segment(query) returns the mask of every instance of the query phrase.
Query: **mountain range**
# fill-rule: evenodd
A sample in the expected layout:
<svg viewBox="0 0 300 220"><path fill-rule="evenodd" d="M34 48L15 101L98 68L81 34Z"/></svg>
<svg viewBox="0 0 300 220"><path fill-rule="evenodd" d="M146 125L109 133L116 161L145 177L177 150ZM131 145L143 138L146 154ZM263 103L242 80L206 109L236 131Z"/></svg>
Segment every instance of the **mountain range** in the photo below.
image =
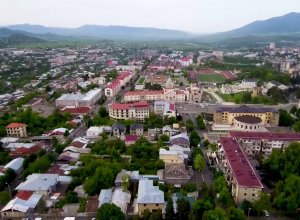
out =
<svg viewBox="0 0 300 220"><path fill-rule="evenodd" d="M24 38L24 43L40 43L49 41L88 39L100 39L123 40L182 40L209 42L227 42L236 41L233 39L238 39L241 41L254 37L254 39L265 39L269 37L280 36L286 36L290 39L298 41L300 34L300 13L293 12L279 17L275 17L265 20L259 21L255 21L242 27L233 30L207 35L197 35L182 31L165 29L138 27L116 26L90 25L86 25L76 28L47 27L42 25L20 24L0 27L0 44L12 45L22 43L22 38Z"/></svg>

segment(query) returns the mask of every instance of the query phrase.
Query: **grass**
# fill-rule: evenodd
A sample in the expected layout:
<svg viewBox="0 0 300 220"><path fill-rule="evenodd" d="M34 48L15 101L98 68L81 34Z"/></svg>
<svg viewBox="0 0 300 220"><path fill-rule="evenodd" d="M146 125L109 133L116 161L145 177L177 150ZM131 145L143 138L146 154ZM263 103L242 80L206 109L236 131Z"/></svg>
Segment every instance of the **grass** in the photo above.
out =
<svg viewBox="0 0 300 220"><path fill-rule="evenodd" d="M204 82L214 82L218 83L225 82L226 80L226 79L223 75L219 74L199 74L198 76L198 80Z"/></svg>
<svg viewBox="0 0 300 220"><path fill-rule="evenodd" d="M144 84L145 78L146 77L140 77L137 83L137 84L141 84L139 85Z"/></svg>

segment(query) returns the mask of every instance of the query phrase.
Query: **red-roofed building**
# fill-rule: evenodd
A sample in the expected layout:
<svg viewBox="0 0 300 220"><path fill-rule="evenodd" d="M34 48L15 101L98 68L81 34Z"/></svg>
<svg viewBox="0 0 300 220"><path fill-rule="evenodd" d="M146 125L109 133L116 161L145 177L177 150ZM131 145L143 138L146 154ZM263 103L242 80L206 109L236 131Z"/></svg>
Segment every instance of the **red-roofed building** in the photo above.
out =
<svg viewBox="0 0 300 220"><path fill-rule="evenodd" d="M124 86L132 79L133 75L133 73L128 71L123 71L125 72L120 73L116 79L114 81L107 85L107 87L105 89L105 96L109 97L113 97L114 96L121 91L122 87L123 86Z"/></svg>
<svg viewBox="0 0 300 220"><path fill-rule="evenodd" d="M138 121L144 121L145 118L149 117L150 109L149 105L148 104L146 101L140 101L142 102L126 103L114 103L108 106L109 114L110 117L114 119L120 120L135 119Z"/></svg>
<svg viewBox="0 0 300 220"><path fill-rule="evenodd" d="M137 141L139 137L136 135L132 135L128 134L130 135L125 135L125 145L128 146L132 145L133 144Z"/></svg>
<svg viewBox="0 0 300 220"><path fill-rule="evenodd" d="M17 198L27 201L32 195L34 193L30 191L19 191L16 195Z"/></svg>
<svg viewBox="0 0 300 220"><path fill-rule="evenodd" d="M260 179L255 170L252 166L247 156L239 144L234 138L228 137L220 137L220 141L219 146L217 157L219 162L218 164L219 168L224 172L225 178L229 184L231 190L230 190L236 204L241 204L245 200L252 202L256 201L259 197L263 187L262 182L261 184Z"/></svg>
<svg viewBox="0 0 300 220"><path fill-rule="evenodd" d="M283 149L293 142L300 142L300 134L298 133L286 133L264 132L253 132L233 131L229 131L229 136L236 139L240 144L244 150L248 155L255 155L261 153L263 153L263 155L268 156L271 154L273 149Z"/></svg>
<svg viewBox="0 0 300 220"><path fill-rule="evenodd" d="M92 109L93 108L87 107L79 107L75 108L67 107L61 110L61 111L65 113L70 113L72 115L89 115L91 113Z"/></svg>
<svg viewBox="0 0 300 220"><path fill-rule="evenodd" d="M163 100L164 98L164 91L162 90L145 90L143 91L129 91L124 94L124 101L126 102L143 101L152 101Z"/></svg>
<svg viewBox="0 0 300 220"><path fill-rule="evenodd" d="M13 158L22 157L32 154L37 154L42 148L43 147L39 144L36 145L29 148L24 147L18 148L15 150L10 152L10 156Z"/></svg>
<svg viewBox="0 0 300 220"><path fill-rule="evenodd" d="M17 138L23 137L27 137L27 131L26 129L27 125L23 123L12 123L6 126L6 128L7 136L10 137L19 137Z"/></svg>

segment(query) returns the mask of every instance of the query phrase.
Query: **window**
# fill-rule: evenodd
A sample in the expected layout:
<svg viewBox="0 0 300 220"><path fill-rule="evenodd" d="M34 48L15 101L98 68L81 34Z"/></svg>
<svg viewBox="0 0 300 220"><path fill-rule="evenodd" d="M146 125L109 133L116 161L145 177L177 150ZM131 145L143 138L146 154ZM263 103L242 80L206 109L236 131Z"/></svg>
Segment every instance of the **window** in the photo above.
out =
<svg viewBox="0 0 300 220"><path fill-rule="evenodd" d="M255 195L256 194L252 194L253 198Z"/></svg>
<svg viewBox="0 0 300 220"><path fill-rule="evenodd" d="M148 205L146 204L144 204L144 207Z"/></svg>
<svg viewBox="0 0 300 220"><path fill-rule="evenodd" d="M156 204L156 206L159 206L159 204Z"/></svg>
<svg viewBox="0 0 300 220"><path fill-rule="evenodd" d="M248 193L244 193L244 196L248 195L246 194Z"/></svg>

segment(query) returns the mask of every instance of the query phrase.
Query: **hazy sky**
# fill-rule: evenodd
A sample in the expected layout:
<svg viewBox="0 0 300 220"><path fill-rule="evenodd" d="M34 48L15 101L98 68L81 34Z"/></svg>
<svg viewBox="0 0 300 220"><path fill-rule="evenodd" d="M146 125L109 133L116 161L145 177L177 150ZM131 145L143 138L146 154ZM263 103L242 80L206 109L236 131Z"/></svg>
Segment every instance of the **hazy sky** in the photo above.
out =
<svg viewBox="0 0 300 220"><path fill-rule="evenodd" d="M21 24L26 23L60 27L75 27L87 24L110 25L120 25L146 27L154 27L183 30L198 33L206 33L230 30L244 25L255 20L259 20L282 15L291 12L300 12L300 0L0 0L0 25Z"/></svg>

